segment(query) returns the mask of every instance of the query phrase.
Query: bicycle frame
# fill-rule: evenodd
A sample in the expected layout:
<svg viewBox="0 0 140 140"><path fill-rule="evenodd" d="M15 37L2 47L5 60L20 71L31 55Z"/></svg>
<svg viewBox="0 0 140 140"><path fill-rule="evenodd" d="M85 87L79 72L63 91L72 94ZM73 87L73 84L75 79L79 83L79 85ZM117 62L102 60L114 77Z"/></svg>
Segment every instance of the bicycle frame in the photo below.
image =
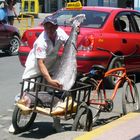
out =
<svg viewBox="0 0 140 140"><path fill-rule="evenodd" d="M107 95L105 87L105 83L103 82L105 82L105 78L111 76L118 77L118 81L117 81L112 93L110 98L108 99L112 101L113 101L117 93L117 91L121 84L125 83L123 82L127 80L129 84L130 85L131 85L131 80L132 79L129 79L126 73L126 69L123 67L119 67L121 68L115 68L110 70L105 73L103 78L102 79L98 81L98 84L95 90L94 92L93 90L93 97L96 97L95 93L96 94L98 94L98 90L102 88L103 92L103 98L101 99L104 99L100 101L98 100L96 101L93 99L90 100L90 104L96 105L100 105L103 106L107 105L106 99L107 101ZM132 86L130 86L131 90L130 88L131 94L132 94ZM120 75L118 75L118 72L122 72L122 74Z"/></svg>

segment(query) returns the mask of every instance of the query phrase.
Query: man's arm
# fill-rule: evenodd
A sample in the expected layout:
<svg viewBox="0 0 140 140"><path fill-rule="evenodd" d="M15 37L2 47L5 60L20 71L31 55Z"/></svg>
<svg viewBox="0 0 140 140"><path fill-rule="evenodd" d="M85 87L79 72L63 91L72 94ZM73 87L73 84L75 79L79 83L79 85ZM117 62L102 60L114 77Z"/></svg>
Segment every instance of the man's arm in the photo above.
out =
<svg viewBox="0 0 140 140"><path fill-rule="evenodd" d="M60 88L63 86L61 85L60 84L57 80L53 80L50 75L44 63L44 59L40 58L38 59L37 60L38 66L40 71L43 76L47 81L49 84L55 87Z"/></svg>

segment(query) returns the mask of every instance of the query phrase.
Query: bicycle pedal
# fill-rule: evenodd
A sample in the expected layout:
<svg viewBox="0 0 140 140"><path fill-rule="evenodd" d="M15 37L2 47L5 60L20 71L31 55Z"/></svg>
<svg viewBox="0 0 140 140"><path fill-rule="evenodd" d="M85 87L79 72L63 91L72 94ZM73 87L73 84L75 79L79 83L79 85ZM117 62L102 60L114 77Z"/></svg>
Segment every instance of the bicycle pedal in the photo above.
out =
<svg viewBox="0 0 140 140"><path fill-rule="evenodd" d="M101 106L103 107L100 107L100 111L103 112L107 112L105 108L106 107Z"/></svg>

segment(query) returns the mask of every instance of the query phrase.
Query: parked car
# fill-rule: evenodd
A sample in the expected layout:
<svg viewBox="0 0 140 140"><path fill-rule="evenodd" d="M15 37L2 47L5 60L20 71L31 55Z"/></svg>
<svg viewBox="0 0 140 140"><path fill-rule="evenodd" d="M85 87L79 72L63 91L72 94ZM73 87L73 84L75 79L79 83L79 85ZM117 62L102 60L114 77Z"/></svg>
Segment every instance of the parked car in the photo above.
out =
<svg viewBox="0 0 140 140"><path fill-rule="evenodd" d="M88 72L94 64L100 64L109 69L123 66L121 61L114 62L114 64L111 63L113 56L109 53L97 50L96 48L99 47L107 49L118 55L126 55L130 54L134 50L136 46L140 46L140 12L134 10L123 8L101 7L94 7L86 6L79 10L78 9L66 8L59 10L53 14L57 19L58 25L62 28L69 34L71 30L71 25L69 19L79 14L85 14L86 18L80 27L80 34L78 35L77 46L78 51L77 54L78 73ZM26 30L22 37L22 44L19 49L19 58L22 65L24 66L27 57L29 52L32 48L35 40L43 30L43 28L40 24L40 26ZM140 48L134 56L134 57L130 58L125 61L126 65L127 72L140 72ZM110 87L114 87L117 79L114 79L113 77L108 79L109 85ZM62 50L61 48L59 52L61 54Z"/></svg>
<svg viewBox="0 0 140 140"><path fill-rule="evenodd" d="M0 50L1 50L7 54L10 55L16 55L18 54L18 50L20 45L20 34L17 28L11 25L9 25L5 23L2 21L0 21Z"/></svg>

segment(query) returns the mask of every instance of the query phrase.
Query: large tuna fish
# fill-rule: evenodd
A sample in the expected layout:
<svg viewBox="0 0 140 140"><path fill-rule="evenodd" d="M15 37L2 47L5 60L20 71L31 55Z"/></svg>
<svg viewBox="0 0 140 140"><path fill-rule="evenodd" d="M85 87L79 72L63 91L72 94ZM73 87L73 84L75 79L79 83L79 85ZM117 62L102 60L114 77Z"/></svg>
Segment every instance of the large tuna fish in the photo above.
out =
<svg viewBox="0 0 140 140"><path fill-rule="evenodd" d="M77 31L77 27L80 26L81 22L85 19L85 15L83 14L81 14L71 19L72 27L70 35L67 41L64 46L64 51L61 58L60 57L59 62L54 65L54 69L57 70L53 73L53 77L51 78L58 80L63 86L63 90L67 90L71 89L71 88L75 82L76 77L77 73L77 69L76 54L76 42L78 33Z"/></svg>

